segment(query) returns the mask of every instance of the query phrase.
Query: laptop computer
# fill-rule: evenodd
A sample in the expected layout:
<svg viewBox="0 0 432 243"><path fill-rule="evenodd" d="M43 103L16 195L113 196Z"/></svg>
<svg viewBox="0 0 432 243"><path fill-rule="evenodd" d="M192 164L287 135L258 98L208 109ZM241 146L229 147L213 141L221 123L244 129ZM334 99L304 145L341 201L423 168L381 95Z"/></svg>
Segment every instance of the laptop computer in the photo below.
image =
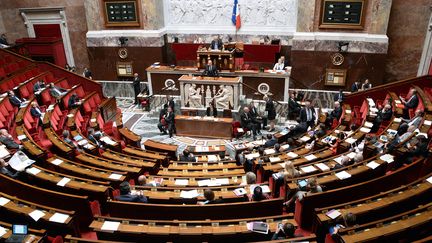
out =
<svg viewBox="0 0 432 243"><path fill-rule="evenodd" d="M12 228L12 235L5 241L8 242L24 242L25 239L28 233L28 229L27 225L13 225Z"/></svg>

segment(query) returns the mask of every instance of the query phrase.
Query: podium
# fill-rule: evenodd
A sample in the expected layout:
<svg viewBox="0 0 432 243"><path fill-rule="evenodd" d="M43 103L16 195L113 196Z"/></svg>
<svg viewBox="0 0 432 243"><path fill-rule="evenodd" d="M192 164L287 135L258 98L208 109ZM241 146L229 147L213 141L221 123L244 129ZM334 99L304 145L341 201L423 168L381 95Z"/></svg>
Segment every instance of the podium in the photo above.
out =
<svg viewBox="0 0 432 243"><path fill-rule="evenodd" d="M237 109L239 105L240 94L242 78L240 77L205 77L188 75L184 75L179 78L180 88L181 106L185 108L204 109L209 106L209 103L214 100L217 109Z"/></svg>
<svg viewBox="0 0 432 243"><path fill-rule="evenodd" d="M208 60L212 60L213 64L219 69L217 70L227 70L234 71L235 66L234 63L234 54L235 50L230 51L226 50L207 50L206 48L202 48L197 50L197 68L200 69L204 69L206 64L207 64Z"/></svg>

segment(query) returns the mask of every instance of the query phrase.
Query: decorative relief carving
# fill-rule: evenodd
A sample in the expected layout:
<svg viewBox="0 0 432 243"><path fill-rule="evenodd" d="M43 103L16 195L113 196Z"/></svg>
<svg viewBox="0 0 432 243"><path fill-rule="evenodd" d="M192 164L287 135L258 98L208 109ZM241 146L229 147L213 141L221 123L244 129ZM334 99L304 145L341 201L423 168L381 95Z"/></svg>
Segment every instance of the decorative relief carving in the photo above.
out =
<svg viewBox="0 0 432 243"><path fill-rule="evenodd" d="M207 25L228 26L232 26L231 19L233 4L233 0L196 0L192 1L188 0L166 0L168 12L167 20L168 25L176 25L174 26L184 25L189 26L194 25L203 26ZM240 0L239 3L243 26L267 26L271 27L275 26L288 27L296 25L297 11L297 0Z"/></svg>

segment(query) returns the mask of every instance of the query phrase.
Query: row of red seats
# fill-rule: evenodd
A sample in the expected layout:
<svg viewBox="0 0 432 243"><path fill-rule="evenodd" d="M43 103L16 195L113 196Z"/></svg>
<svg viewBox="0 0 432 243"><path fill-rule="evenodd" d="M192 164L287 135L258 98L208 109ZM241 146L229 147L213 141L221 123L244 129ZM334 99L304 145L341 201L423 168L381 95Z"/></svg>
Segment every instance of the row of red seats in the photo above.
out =
<svg viewBox="0 0 432 243"><path fill-rule="evenodd" d="M31 66L22 72L11 77L3 80L0 83L0 92L6 92L10 90L12 90L20 84L40 74L41 73L40 69L35 66ZM0 72L0 78L1 76L1 70Z"/></svg>

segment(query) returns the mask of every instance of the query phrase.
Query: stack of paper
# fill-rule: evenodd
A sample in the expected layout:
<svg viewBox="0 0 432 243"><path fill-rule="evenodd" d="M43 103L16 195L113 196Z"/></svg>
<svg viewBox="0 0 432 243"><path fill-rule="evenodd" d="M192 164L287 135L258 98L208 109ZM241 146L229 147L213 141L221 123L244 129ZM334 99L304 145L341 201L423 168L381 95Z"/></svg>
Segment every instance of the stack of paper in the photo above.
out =
<svg viewBox="0 0 432 243"><path fill-rule="evenodd" d="M366 166L372 169L378 168L377 167L381 164L379 164L374 161L372 161L368 163L367 162Z"/></svg>
<svg viewBox="0 0 432 243"><path fill-rule="evenodd" d="M315 164L316 168L317 167L322 171L329 171L330 169L326 164L322 163Z"/></svg>
<svg viewBox="0 0 432 243"><path fill-rule="evenodd" d="M9 151L5 148L7 147L3 145L1 146L0 147L0 157L1 159L5 158L10 155Z"/></svg>
<svg viewBox="0 0 432 243"><path fill-rule="evenodd" d="M361 130L360 131L364 133L368 133L372 130L369 128L363 127L359 129Z"/></svg>
<svg viewBox="0 0 432 243"><path fill-rule="evenodd" d="M116 180L120 180L122 176L121 174L112 173L109 177L111 179Z"/></svg>
<svg viewBox="0 0 432 243"><path fill-rule="evenodd" d="M16 138L19 138L17 139L21 141L27 138L26 135L20 135Z"/></svg>
<svg viewBox="0 0 432 243"><path fill-rule="evenodd" d="M348 138L344 141L350 144L352 144L356 142L357 140L356 139L349 137L351 138Z"/></svg>
<svg viewBox="0 0 432 243"><path fill-rule="evenodd" d="M334 174L341 180L346 179L351 177L351 173L350 175L349 173L345 171L341 171L341 172Z"/></svg>
<svg viewBox="0 0 432 243"><path fill-rule="evenodd" d="M201 180L197 181L199 187L208 186L210 182L210 180L208 179L204 180Z"/></svg>
<svg viewBox="0 0 432 243"><path fill-rule="evenodd" d="M282 160L278 157L269 157L270 162L273 162L271 163L280 161Z"/></svg>
<svg viewBox="0 0 432 243"><path fill-rule="evenodd" d="M185 191L181 191L180 196L181 198L185 198L189 199L198 197L199 195L198 191L195 189L196 190Z"/></svg>
<svg viewBox="0 0 432 243"><path fill-rule="evenodd" d="M58 166L59 165L62 163L63 163L63 161L59 159L53 159L55 160L51 161L51 163Z"/></svg>
<svg viewBox="0 0 432 243"><path fill-rule="evenodd" d="M387 162L388 163L392 163L394 160L394 156L393 156L389 154L385 154L385 155L380 156L380 159Z"/></svg>
<svg viewBox="0 0 432 243"><path fill-rule="evenodd" d="M30 213L29 214L30 217L37 222L37 221L45 215L45 213L39 210L35 210Z"/></svg>
<svg viewBox="0 0 432 243"><path fill-rule="evenodd" d="M401 118L394 118L393 122L394 121L396 123L400 123L401 122Z"/></svg>
<svg viewBox="0 0 432 243"><path fill-rule="evenodd" d="M10 200L8 198L0 197L0 206L3 206L10 202Z"/></svg>
<svg viewBox="0 0 432 243"><path fill-rule="evenodd" d="M188 184L188 179L176 179L175 181L175 185L182 186L187 186Z"/></svg>
<svg viewBox="0 0 432 243"><path fill-rule="evenodd" d="M263 151L265 152L264 153L267 155L272 154L277 152L273 149L267 149Z"/></svg>
<svg viewBox="0 0 432 243"><path fill-rule="evenodd" d="M354 159L354 158L356 154L355 152L351 152L348 154L347 155L350 159Z"/></svg>
<svg viewBox="0 0 432 243"><path fill-rule="evenodd" d="M292 158L294 158L298 157L298 154L291 152L290 151L287 155Z"/></svg>
<svg viewBox="0 0 432 243"><path fill-rule="evenodd" d="M432 121L429 120L425 120L424 123L424 125L429 126L431 126L432 125Z"/></svg>
<svg viewBox="0 0 432 243"><path fill-rule="evenodd" d="M284 144L286 145L282 145L281 148L282 150L286 150L289 149L290 145L289 147L289 144Z"/></svg>
<svg viewBox="0 0 432 243"><path fill-rule="evenodd" d="M66 177L62 178L57 184L59 186L64 187L67 183L71 181L71 179Z"/></svg>
<svg viewBox="0 0 432 243"><path fill-rule="evenodd" d="M429 183L431 183L432 184L432 176L426 179Z"/></svg>
<svg viewBox="0 0 432 243"><path fill-rule="evenodd" d="M1 237L7 233L8 231L9 230L1 226L0 227L0 237Z"/></svg>
<svg viewBox="0 0 432 243"><path fill-rule="evenodd" d="M28 169L27 168L26 172L31 174L36 175L42 171L37 168L33 167L32 167Z"/></svg>
<svg viewBox="0 0 432 243"><path fill-rule="evenodd" d="M300 168L304 173L309 173L313 172L317 170L314 166L310 165L311 166L308 166Z"/></svg>
<svg viewBox="0 0 432 243"><path fill-rule="evenodd" d="M364 124L365 127L370 128L373 126L373 123L366 121Z"/></svg>
<svg viewBox="0 0 432 243"><path fill-rule="evenodd" d="M209 162L217 162L218 161L218 157L215 155L207 155L208 161Z"/></svg>
<svg viewBox="0 0 432 243"><path fill-rule="evenodd" d="M337 163L342 165L342 156L340 157L332 159L337 162Z"/></svg>
<svg viewBox="0 0 432 243"><path fill-rule="evenodd" d="M333 210L335 209L328 211L326 214L329 218L334 219L340 216L341 214L339 210Z"/></svg>
<svg viewBox="0 0 432 243"><path fill-rule="evenodd" d="M61 223L65 223L66 221L69 217L69 215L60 213L56 213L50 217L49 221L54 222Z"/></svg>
<svg viewBox="0 0 432 243"><path fill-rule="evenodd" d="M109 221L105 221L102 226L101 229L103 231L117 231L120 225L120 222Z"/></svg>
<svg viewBox="0 0 432 243"><path fill-rule="evenodd" d="M253 153L245 155L245 158L249 160L251 160L260 156L259 153Z"/></svg>
<svg viewBox="0 0 432 243"><path fill-rule="evenodd" d="M244 188L238 188L233 191L235 195L240 196L242 196L248 193L247 192Z"/></svg>
<svg viewBox="0 0 432 243"><path fill-rule="evenodd" d="M305 159L309 161L313 160L317 158L314 154L309 154L311 155L305 156Z"/></svg>
<svg viewBox="0 0 432 243"><path fill-rule="evenodd" d="M304 137L300 138L301 141L306 142L310 140L310 137L308 136L302 136Z"/></svg>
<svg viewBox="0 0 432 243"><path fill-rule="evenodd" d="M230 178L220 178L216 179L216 182L221 185L228 185L230 184L229 179Z"/></svg>

